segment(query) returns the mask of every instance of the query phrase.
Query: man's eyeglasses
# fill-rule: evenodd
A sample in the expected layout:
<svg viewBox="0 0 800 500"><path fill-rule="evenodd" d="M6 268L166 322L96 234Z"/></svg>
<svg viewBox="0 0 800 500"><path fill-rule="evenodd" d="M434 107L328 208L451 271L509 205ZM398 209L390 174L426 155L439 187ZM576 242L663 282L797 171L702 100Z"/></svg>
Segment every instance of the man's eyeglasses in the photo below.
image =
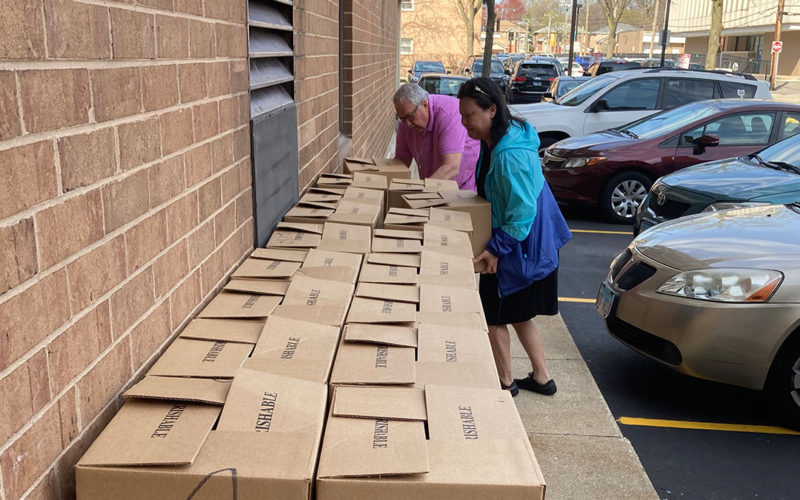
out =
<svg viewBox="0 0 800 500"><path fill-rule="evenodd" d="M396 114L396 119L402 122L407 122L413 120L414 117L421 103L420 103L415 106L415 107L413 111L407 115L402 117Z"/></svg>

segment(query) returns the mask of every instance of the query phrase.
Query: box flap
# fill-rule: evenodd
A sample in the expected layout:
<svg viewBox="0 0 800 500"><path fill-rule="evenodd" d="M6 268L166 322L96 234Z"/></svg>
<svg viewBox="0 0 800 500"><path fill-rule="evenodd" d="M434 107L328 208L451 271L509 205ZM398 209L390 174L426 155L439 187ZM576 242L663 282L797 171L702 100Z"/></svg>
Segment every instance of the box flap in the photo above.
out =
<svg viewBox="0 0 800 500"><path fill-rule="evenodd" d="M316 249L311 249L308 253L302 265L303 268L312 267L348 267L358 271L362 263L363 257L357 254Z"/></svg>
<svg viewBox="0 0 800 500"><path fill-rule="evenodd" d="M322 193L308 192L300 198L300 202L327 203L336 205L342 196L338 194Z"/></svg>
<svg viewBox="0 0 800 500"><path fill-rule="evenodd" d="M425 208L430 208L434 207L443 206L449 202L440 198L422 199L406 199L406 195L403 195L404 201L409 207L418 209Z"/></svg>
<svg viewBox="0 0 800 500"><path fill-rule="evenodd" d="M408 420L425 421L427 417L425 399L425 390L418 388L390 387L366 387L340 386L335 388L332 415L338 417L365 418L380 418L392 420Z"/></svg>
<svg viewBox="0 0 800 500"><path fill-rule="evenodd" d="M417 272L416 268L390 265L381 265L368 263L363 266L358 280L362 282L382 283L405 284L417 284Z"/></svg>
<svg viewBox="0 0 800 500"><path fill-rule="evenodd" d="M438 384L462 387L496 389L500 388L498 374L494 364L473 362L447 363L436 361L417 361L415 368L416 383L414 387L426 387L430 384Z"/></svg>
<svg viewBox="0 0 800 500"><path fill-rule="evenodd" d="M297 250L293 249L261 248L256 248L249 257L256 258L274 260L279 260L293 262L303 262L306 256L308 251L304 249Z"/></svg>
<svg viewBox="0 0 800 500"><path fill-rule="evenodd" d="M426 190L435 191L459 191L458 184L455 180L427 178L424 181Z"/></svg>
<svg viewBox="0 0 800 500"><path fill-rule="evenodd" d="M197 378L152 376L145 376L141 381L126 391L122 396L126 399L146 399L167 400L211 404L220 406L224 404L231 384L231 380L222 380Z"/></svg>
<svg viewBox="0 0 800 500"><path fill-rule="evenodd" d="M308 201L302 199L298 201L298 207L312 208L319 209L324 209L333 211L338 207L338 202L320 202ZM285 221L296 220L302 220L299 218L296 219L287 213L284 219Z"/></svg>
<svg viewBox="0 0 800 500"><path fill-rule="evenodd" d="M472 258L459 255L454 255L437 251L429 247L421 253L421 260L419 282L422 283L446 285L471 288L475 289L477 285L473 269L474 264Z"/></svg>
<svg viewBox="0 0 800 500"><path fill-rule="evenodd" d="M374 237L372 241L372 251L376 252L395 253L420 253L422 250L422 242L416 239L387 238L385 237Z"/></svg>
<svg viewBox="0 0 800 500"><path fill-rule="evenodd" d="M322 266L320 267L305 267L298 271L298 274L309 277L332 281L338 281L350 284L355 282L360 271L356 268L341 266L332 266L328 267ZM361 256L358 254L352 254L350 255Z"/></svg>
<svg viewBox="0 0 800 500"><path fill-rule="evenodd" d="M237 279L233 278L222 288L229 292L244 293L256 295L268 295L283 296L289 285L289 280L270 280L248 279Z"/></svg>
<svg viewBox="0 0 800 500"><path fill-rule="evenodd" d="M406 285L359 282L356 289L355 296L374 299L391 300L402 302L407 302L415 304L419 302L419 288L415 285Z"/></svg>
<svg viewBox="0 0 800 500"><path fill-rule="evenodd" d="M79 461L79 465L87 466L166 465L189 464L193 461L220 413L220 408L216 406L166 402L133 400L127 401Z"/></svg>
<svg viewBox="0 0 800 500"><path fill-rule="evenodd" d="M423 230L424 233L423 246L440 252L449 253L466 257L473 258L472 246L469 237L466 233L445 228L429 224L426 224Z"/></svg>
<svg viewBox="0 0 800 500"><path fill-rule="evenodd" d="M373 173L355 172L353 175L352 187L358 187L371 189L388 190L388 179L386 176Z"/></svg>
<svg viewBox="0 0 800 500"><path fill-rule="evenodd" d="M290 279L301 265L296 262L291 262L275 260L248 258L242 262L240 266L233 272L232 277L237 278L286 279Z"/></svg>
<svg viewBox="0 0 800 500"><path fill-rule="evenodd" d="M339 197L343 196L345 189L336 187L328 186L313 186L315 187L310 187L308 191L312 193L316 193L338 195Z"/></svg>
<svg viewBox="0 0 800 500"><path fill-rule="evenodd" d="M373 157L372 160L375 165L385 170L398 171L409 171L410 169L404 164L402 160L395 158L391 158Z"/></svg>
<svg viewBox="0 0 800 500"><path fill-rule="evenodd" d="M252 344L256 344L261 334L264 323L261 319L253 320L219 319L195 319L188 324L185 329L181 332L180 337L193 339L208 340L231 342L242 342Z"/></svg>
<svg viewBox="0 0 800 500"><path fill-rule="evenodd" d="M368 226L327 222L324 226L323 236L318 246L322 249L352 253L358 253L365 254L370 252L371 236L371 228Z"/></svg>
<svg viewBox="0 0 800 500"><path fill-rule="evenodd" d="M411 186L419 186L424 187L424 180L420 179L402 178L396 178L391 181L397 184Z"/></svg>
<svg viewBox="0 0 800 500"><path fill-rule="evenodd" d="M487 333L480 329L468 329L452 326L422 324L418 326L418 340L417 361L436 361L444 363L451 363L474 362L490 364L494 363L491 347Z"/></svg>
<svg viewBox="0 0 800 500"><path fill-rule="evenodd" d="M293 218L316 219L321 219L322 222L335 212L333 209L299 206L294 206L284 216L284 220L288 222Z"/></svg>
<svg viewBox="0 0 800 500"><path fill-rule="evenodd" d="M381 344L404 347L416 347L418 342L417 338L417 330L412 324L402 325L381 325L371 324L353 323L345 326L343 336L345 341L350 342L361 342Z"/></svg>
<svg viewBox="0 0 800 500"><path fill-rule="evenodd" d="M385 216L384 223L385 226L406 226L410 228L421 228L423 224L428 222L428 217L407 215L403 214L390 213Z"/></svg>
<svg viewBox="0 0 800 500"><path fill-rule="evenodd" d="M405 474L426 473L429 468L424 422L334 417L329 417L322 448L318 473L319 478L384 476Z"/></svg>
<svg viewBox="0 0 800 500"><path fill-rule="evenodd" d="M324 384L252 370L240 367L235 376L216 428L220 431L267 432L313 432L322 428L327 400L327 389Z"/></svg>
<svg viewBox="0 0 800 500"><path fill-rule="evenodd" d="M327 186L344 186L352 184L353 180L351 175L345 174L322 174L317 180L317 185L322 187Z"/></svg>
<svg viewBox="0 0 800 500"><path fill-rule="evenodd" d="M420 286L420 310L425 311L449 313L483 312L482 304L477 290L447 286L424 284Z"/></svg>
<svg viewBox="0 0 800 500"><path fill-rule="evenodd" d="M348 224L354 224L376 226L382 211L381 206L376 204L363 203L344 198L339 204L336 210L328 219L333 222L338 222Z"/></svg>
<svg viewBox="0 0 800 500"><path fill-rule="evenodd" d="M289 222L278 222L276 228L280 230L287 230L296 231L313 234L321 235L323 231L324 225L323 223L311 223Z"/></svg>
<svg viewBox="0 0 800 500"><path fill-rule="evenodd" d="M453 387L428 384L425 388L425 396L428 413L428 427L431 440L457 440L506 439L510 436L526 436L526 432L510 392L496 389Z"/></svg>
<svg viewBox="0 0 800 500"><path fill-rule="evenodd" d="M387 214L402 215L414 217L422 217L426 219L426 222L429 218L429 209L414 209L408 208L390 207Z"/></svg>
<svg viewBox="0 0 800 500"><path fill-rule="evenodd" d="M420 255L414 254L403 254L381 253L370 253L367 257L367 262L371 264L384 265L389 265L418 268L420 265L421 259Z"/></svg>
<svg viewBox="0 0 800 500"><path fill-rule="evenodd" d="M276 308L273 314L279 316L337 326L341 326L344 321L354 289L354 285L346 282L320 279L298 273L292 281L282 304Z"/></svg>
<svg viewBox="0 0 800 500"><path fill-rule="evenodd" d="M416 321L420 324L437 324L474 329L481 329L488 332L488 329L483 312L462 313L455 315L449 313L418 311Z"/></svg>
<svg viewBox="0 0 800 500"><path fill-rule="evenodd" d="M275 229L267 243L267 248L314 248L318 246L321 239L320 235L307 232L293 230Z"/></svg>
<svg viewBox="0 0 800 500"><path fill-rule="evenodd" d="M199 313L198 317L203 318L263 318L269 315L281 301L281 296L256 295L252 295L222 291Z"/></svg>
<svg viewBox="0 0 800 500"><path fill-rule="evenodd" d="M413 322L416 317L416 304L389 300L379 300L360 297L355 297L352 301L347 319L347 323L402 323Z"/></svg>
<svg viewBox="0 0 800 500"><path fill-rule="evenodd" d="M342 342L339 347L330 380L330 384L411 384L415 382L415 348L360 343Z"/></svg>
<svg viewBox="0 0 800 500"><path fill-rule="evenodd" d="M430 208L430 224L436 225L463 232L469 232L473 231L473 226L470 213L436 208Z"/></svg>
<svg viewBox="0 0 800 500"><path fill-rule="evenodd" d="M252 344L212 341L178 338L167 348L147 374L152 375L187 377L232 378L235 372L250 354L253 348Z"/></svg>
<svg viewBox="0 0 800 500"><path fill-rule="evenodd" d="M369 165L374 165L374 160L371 158L365 157L361 157L347 156L349 157L345 157L345 161L347 162L364 164Z"/></svg>
<svg viewBox="0 0 800 500"><path fill-rule="evenodd" d="M381 190L348 186L345 191L343 199L347 199L361 203L367 203L373 205L382 206L384 201L385 193Z"/></svg>
<svg viewBox="0 0 800 500"><path fill-rule="evenodd" d="M419 230L401 230L379 229L375 229L373 232L373 237L392 238L419 240L421 241L423 238L423 231Z"/></svg>

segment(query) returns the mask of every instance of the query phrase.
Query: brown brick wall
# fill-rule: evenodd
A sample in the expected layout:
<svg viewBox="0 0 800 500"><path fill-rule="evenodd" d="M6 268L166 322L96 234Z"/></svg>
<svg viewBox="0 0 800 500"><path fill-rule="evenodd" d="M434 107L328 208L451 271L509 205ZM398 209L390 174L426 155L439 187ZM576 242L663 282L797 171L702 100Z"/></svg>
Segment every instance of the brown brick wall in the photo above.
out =
<svg viewBox="0 0 800 500"><path fill-rule="evenodd" d="M246 0L8 0L0 20L0 338L0 499L74 497L73 465L119 407L119 393L137 378L253 245L249 143L246 47Z"/></svg>

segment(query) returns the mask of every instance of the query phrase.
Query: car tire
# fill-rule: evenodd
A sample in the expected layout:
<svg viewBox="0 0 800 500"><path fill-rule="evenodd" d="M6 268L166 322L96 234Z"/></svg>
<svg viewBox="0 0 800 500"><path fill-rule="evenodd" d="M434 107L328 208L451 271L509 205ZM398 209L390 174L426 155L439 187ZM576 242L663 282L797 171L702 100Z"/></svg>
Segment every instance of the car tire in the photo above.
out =
<svg viewBox="0 0 800 500"><path fill-rule="evenodd" d="M634 171L626 171L615 175L606 185L600 197L600 208L605 218L611 222L621 224L632 224L638 207L642 203L652 184L651 179L645 174Z"/></svg>
<svg viewBox="0 0 800 500"><path fill-rule="evenodd" d="M800 430L800 334L796 334L782 346L773 362L767 382L766 391L787 425Z"/></svg>
<svg viewBox="0 0 800 500"><path fill-rule="evenodd" d="M540 143L538 151L540 159L544 157L544 151L550 146L563 139L559 138L548 136L540 137Z"/></svg>

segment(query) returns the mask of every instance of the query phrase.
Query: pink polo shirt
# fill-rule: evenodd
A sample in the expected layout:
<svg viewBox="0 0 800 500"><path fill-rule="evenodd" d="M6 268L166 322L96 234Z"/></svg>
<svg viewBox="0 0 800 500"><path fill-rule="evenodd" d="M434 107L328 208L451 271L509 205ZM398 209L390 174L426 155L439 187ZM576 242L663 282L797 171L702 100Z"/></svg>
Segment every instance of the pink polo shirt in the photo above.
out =
<svg viewBox="0 0 800 500"><path fill-rule="evenodd" d="M396 158L406 161L416 160L421 178L430 177L442 164L442 156L447 154L462 153L458 175L455 177L460 189L475 191L475 173L477 160L480 152L480 142L469 137L461 122L458 99L450 96L430 94L428 99L429 107L429 122L424 133L420 134L413 131L403 122L399 124L396 141Z"/></svg>

